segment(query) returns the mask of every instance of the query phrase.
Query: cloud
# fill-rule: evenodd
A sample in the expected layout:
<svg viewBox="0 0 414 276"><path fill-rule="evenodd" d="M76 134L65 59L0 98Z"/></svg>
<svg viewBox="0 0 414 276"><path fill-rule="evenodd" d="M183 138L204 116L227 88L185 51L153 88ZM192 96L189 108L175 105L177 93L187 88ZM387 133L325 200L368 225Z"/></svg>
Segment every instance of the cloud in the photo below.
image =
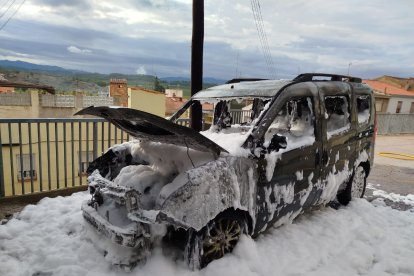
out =
<svg viewBox="0 0 414 276"><path fill-rule="evenodd" d="M147 74L147 72L144 66L140 66L136 71L137 74L139 75L143 75Z"/></svg>
<svg viewBox="0 0 414 276"><path fill-rule="evenodd" d="M53 7L60 7L64 6L71 7L80 7L84 8L86 7L90 7L89 1L85 0L34 0L33 2L41 5L45 5Z"/></svg>
<svg viewBox="0 0 414 276"><path fill-rule="evenodd" d="M160 76L188 76L190 70L191 30L191 0L120 0L116 2L105 0L98 1L82 0L32 0L27 2L1 33L0 54L11 57L70 68L108 73L115 72L134 74L150 68ZM413 76L414 39L412 35L414 0L389 1L385 0L350 0L345 3L339 0L299 0L293 1L261 0L261 7L263 22L278 78L292 78L298 73L323 71L331 73L346 73L350 61L352 74L364 77L376 77L382 74L405 76ZM249 1L234 3L230 1L211 0L205 2L205 17L204 76L226 79L239 76L267 77L267 70Z"/></svg>
<svg viewBox="0 0 414 276"><path fill-rule="evenodd" d="M141 7L151 8L155 8L159 9L161 8L166 9L177 8L181 8L185 5L177 1L171 0L135 0L134 2L136 6Z"/></svg>
<svg viewBox="0 0 414 276"><path fill-rule="evenodd" d="M69 52L79 54L91 53L92 51L88 49L81 49L75 46L68 46L67 49Z"/></svg>

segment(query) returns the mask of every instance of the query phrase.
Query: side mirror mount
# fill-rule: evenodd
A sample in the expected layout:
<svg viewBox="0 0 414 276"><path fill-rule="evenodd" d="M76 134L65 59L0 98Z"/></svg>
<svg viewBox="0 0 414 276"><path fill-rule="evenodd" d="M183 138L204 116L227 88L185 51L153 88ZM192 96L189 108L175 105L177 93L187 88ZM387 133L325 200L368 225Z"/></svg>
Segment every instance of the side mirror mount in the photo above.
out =
<svg viewBox="0 0 414 276"><path fill-rule="evenodd" d="M257 157L262 156L271 152L276 151L276 153L280 149L285 149L287 146L287 141L286 137L281 135L275 134L272 138L268 146L266 147L263 143L263 141L256 142L256 143L252 141L252 137L251 136L247 139L245 144L250 148L253 155Z"/></svg>
<svg viewBox="0 0 414 276"><path fill-rule="evenodd" d="M272 138L268 147L267 146L267 151L270 152L275 151L279 151L279 149L286 149L287 145L287 141L286 137L281 135L275 134Z"/></svg>

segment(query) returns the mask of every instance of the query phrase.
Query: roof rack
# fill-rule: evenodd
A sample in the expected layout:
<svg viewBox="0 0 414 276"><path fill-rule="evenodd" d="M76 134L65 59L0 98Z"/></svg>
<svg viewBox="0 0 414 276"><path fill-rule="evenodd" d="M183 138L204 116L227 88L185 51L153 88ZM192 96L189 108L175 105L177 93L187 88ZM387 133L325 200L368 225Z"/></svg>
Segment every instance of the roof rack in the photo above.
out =
<svg viewBox="0 0 414 276"><path fill-rule="evenodd" d="M361 78L354 77L342 75L333 74L319 73L306 73L298 75L295 79L294 77L293 81L299 82L303 82L315 80L314 77L330 77L331 82L332 81L336 81L351 82L360 83L362 82Z"/></svg>
<svg viewBox="0 0 414 276"><path fill-rule="evenodd" d="M268 79L254 78L235 78L237 79L232 79L226 82L226 84L238 83L242 82L257 81L261 81L266 80Z"/></svg>

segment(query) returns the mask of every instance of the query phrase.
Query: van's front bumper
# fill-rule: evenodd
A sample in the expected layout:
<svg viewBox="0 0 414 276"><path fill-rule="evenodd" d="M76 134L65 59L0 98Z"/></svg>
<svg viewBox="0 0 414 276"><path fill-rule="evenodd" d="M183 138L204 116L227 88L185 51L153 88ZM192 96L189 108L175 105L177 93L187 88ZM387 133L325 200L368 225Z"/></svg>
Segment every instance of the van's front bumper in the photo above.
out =
<svg viewBox="0 0 414 276"><path fill-rule="evenodd" d="M151 246L150 237L149 225L143 223L135 222L131 222L131 224L125 227L121 227L114 225L107 220L98 213L96 209L89 205L90 201L84 201L81 208L82 209L84 218L99 232L101 233L113 242L120 245L131 248L135 248L146 251L150 249Z"/></svg>

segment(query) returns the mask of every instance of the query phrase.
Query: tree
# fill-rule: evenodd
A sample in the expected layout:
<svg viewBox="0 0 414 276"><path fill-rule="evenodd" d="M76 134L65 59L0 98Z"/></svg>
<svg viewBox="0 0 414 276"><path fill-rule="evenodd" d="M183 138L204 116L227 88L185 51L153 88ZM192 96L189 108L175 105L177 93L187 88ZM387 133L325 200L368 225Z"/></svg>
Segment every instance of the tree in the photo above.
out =
<svg viewBox="0 0 414 276"><path fill-rule="evenodd" d="M158 77L155 77L154 82L154 90L157 91L165 93L163 92L165 92L165 88L161 85L159 80Z"/></svg>

